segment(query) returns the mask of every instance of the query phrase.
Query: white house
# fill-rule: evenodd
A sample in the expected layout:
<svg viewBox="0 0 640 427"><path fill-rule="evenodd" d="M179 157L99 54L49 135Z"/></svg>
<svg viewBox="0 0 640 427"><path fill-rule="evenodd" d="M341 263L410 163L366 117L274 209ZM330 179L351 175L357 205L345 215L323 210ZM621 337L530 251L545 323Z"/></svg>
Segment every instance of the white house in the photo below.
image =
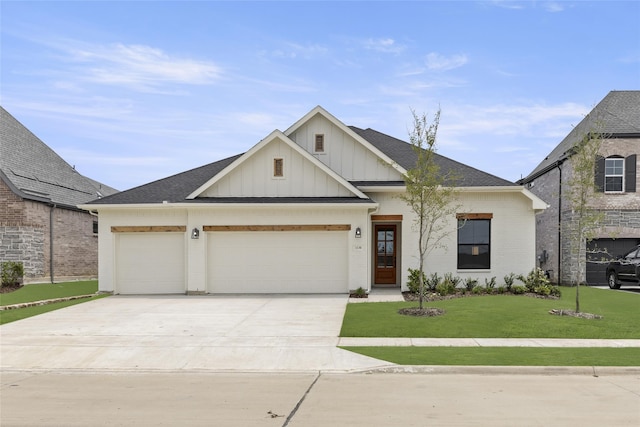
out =
<svg viewBox="0 0 640 427"><path fill-rule="evenodd" d="M373 130L346 126L319 105L282 133L277 129L245 153L79 206L99 214L99 290L125 294L180 293L346 293L359 287L390 286L406 289L408 269L417 267L417 240L412 212L397 196L404 191L403 174L416 161L412 145ZM535 267L535 214L545 209L547 204L521 186L438 155L441 171L455 170L460 178L460 215L467 219L459 231L456 215L450 218L451 233L446 240L447 249L438 249L427 258L427 271L481 279L495 276L500 280L509 273L525 274Z"/></svg>

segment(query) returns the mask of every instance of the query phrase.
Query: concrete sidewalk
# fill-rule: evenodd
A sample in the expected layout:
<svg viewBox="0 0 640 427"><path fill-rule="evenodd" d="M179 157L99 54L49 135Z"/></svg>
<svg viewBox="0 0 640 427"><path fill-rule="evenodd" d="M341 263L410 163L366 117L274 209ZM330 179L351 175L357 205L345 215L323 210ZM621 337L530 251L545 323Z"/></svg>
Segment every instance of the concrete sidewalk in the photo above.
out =
<svg viewBox="0 0 640 427"><path fill-rule="evenodd" d="M542 338L374 338L344 337L339 339L338 345L347 347L364 346L395 346L402 347L406 346L425 347L535 347L544 348L557 347L580 348L590 347L603 348L640 348L640 339L564 339Z"/></svg>

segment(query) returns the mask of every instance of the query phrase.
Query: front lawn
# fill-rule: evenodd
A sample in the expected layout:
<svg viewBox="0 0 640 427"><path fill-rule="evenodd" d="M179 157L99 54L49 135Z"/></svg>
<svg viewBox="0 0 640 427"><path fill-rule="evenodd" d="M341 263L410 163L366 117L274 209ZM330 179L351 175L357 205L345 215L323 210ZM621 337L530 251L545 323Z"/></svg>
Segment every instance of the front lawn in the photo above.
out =
<svg viewBox="0 0 640 427"><path fill-rule="evenodd" d="M95 294L98 289L98 281L93 281L87 281L69 282L50 284L34 284L26 285L19 289L13 292L0 294L0 306L9 305L54 299L85 295L94 295L90 298L59 302L48 304L0 311L0 325L73 305L108 296L107 294L99 295Z"/></svg>
<svg viewBox="0 0 640 427"><path fill-rule="evenodd" d="M497 295L469 297L433 302L426 302L424 306L445 308L446 314L435 317L419 317L398 315L399 308L417 306L417 302L372 303L348 304L343 321L341 337L480 338L554 338L597 339L640 339L640 295L593 288L582 286L580 290L581 311L601 315L604 319L592 320L548 314L551 309L575 309L575 288L561 288L563 294L560 300L542 299L519 295Z"/></svg>
<svg viewBox="0 0 640 427"><path fill-rule="evenodd" d="M521 347L341 347L347 350L375 358L402 365L447 365L470 366L637 366L640 359L640 348L543 348Z"/></svg>

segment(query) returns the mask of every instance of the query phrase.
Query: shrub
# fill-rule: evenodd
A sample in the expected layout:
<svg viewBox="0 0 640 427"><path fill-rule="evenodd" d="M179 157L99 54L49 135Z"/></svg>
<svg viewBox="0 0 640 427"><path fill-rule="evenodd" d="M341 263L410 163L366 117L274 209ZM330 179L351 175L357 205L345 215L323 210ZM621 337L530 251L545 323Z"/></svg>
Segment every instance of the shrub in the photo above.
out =
<svg viewBox="0 0 640 427"><path fill-rule="evenodd" d="M516 295L524 294L527 290L525 286L515 285L511 287L511 292Z"/></svg>
<svg viewBox="0 0 640 427"><path fill-rule="evenodd" d="M561 297L561 291L558 286L551 286L551 291L550 295L558 297Z"/></svg>
<svg viewBox="0 0 640 427"><path fill-rule="evenodd" d="M539 295L547 296L550 295L551 291L551 287L549 285L541 284L534 288L534 292Z"/></svg>
<svg viewBox="0 0 640 427"><path fill-rule="evenodd" d="M484 294L486 290L484 287L477 285L473 287L472 292L472 293L477 295L480 294Z"/></svg>
<svg viewBox="0 0 640 427"><path fill-rule="evenodd" d="M421 273L422 275L424 287L424 291L426 292L428 287L426 275L418 269L414 269L408 268L409 274L407 286L410 292L417 294L419 293L420 275Z"/></svg>
<svg viewBox="0 0 640 427"><path fill-rule="evenodd" d="M444 281L446 281L450 282L453 286L456 289L461 281L461 278L457 276L452 276L454 275L450 273L446 273L444 277Z"/></svg>
<svg viewBox="0 0 640 427"><path fill-rule="evenodd" d="M472 279L474 278L467 277L465 280L465 287L467 291L471 292L476 287L477 283L477 279Z"/></svg>
<svg viewBox="0 0 640 427"><path fill-rule="evenodd" d="M361 287L360 287L355 290L356 291L351 292L352 297L359 298L365 298L366 296L366 291Z"/></svg>
<svg viewBox="0 0 640 427"><path fill-rule="evenodd" d="M24 268L21 262L6 261L1 263L0 264L0 280L1 286L12 286L21 285L24 274Z"/></svg>
<svg viewBox="0 0 640 427"><path fill-rule="evenodd" d="M507 292L511 292L511 289L516 278L515 274L514 273L510 273L509 275L504 276L504 281Z"/></svg>
<svg viewBox="0 0 640 427"><path fill-rule="evenodd" d="M456 287L453 282L452 282L447 279L446 279L440 283L439 282L436 286L436 291L439 295L444 296L454 294L456 293Z"/></svg>
<svg viewBox="0 0 640 427"><path fill-rule="evenodd" d="M539 268L535 268L525 277L521 275L516 278L525 284L526 288L529 292L534 292L537 287L544 285L550 285L549 280L543 270Z"/></svg>
<svg viewBox="0 0 640 427"><path fill-rule="evenodd" d="M506 288L504 286L500 286L496 288L497 293L500 294L504 294L506 292Z"/></svg>
<svg viewBox="0 0 640 427"><path fill-rule="evenodd" d="M494 275L490 280L484 279L485 281L485 287L488 289L494 289L496 284L496 278Z"/></svg>
<svg viewBox="0 0 640 427"><path fill-rule="evenodd" d="M437 285L441 282L441 279L436 271L429 276L426 281L427 285L427 289L433 293L436 289Z"/></svg>

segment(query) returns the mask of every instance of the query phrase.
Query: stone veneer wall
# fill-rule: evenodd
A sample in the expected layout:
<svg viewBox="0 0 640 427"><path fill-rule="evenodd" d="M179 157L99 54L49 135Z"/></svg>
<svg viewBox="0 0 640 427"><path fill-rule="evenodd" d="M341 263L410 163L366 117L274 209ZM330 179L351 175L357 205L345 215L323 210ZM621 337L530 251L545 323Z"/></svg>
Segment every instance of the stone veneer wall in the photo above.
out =
<svg viewBox="0 0 640 427"><path fill-rule="evenodd" d="M560 172L558 168L554 168L542 176L535 179L533 186L528 187L531 191L550 205L545 212L537 216L536 237L536 246L538 255L542 254L543 249L547 251L548 257L547 261L537 264L544 270L552 270L551 278L553 282L570 283L577 264L571 252L566 230L571 220L572 212L565 197L561 200L562 218L562 234L560 277L558 277L558 228L559 182ZM593 209L604 212L605 216L602 225L596 233L596 238L640 238L640 140L636 138L616 138L603 141L600 153L603 157L618 155L626 157L632 154L638 154L636 169L636 193L611 194L599 193L592 200L590 204ZM570 160L559 166L562 170L562 191L565 195L572 171ZM585 257L587 252L583 243L579 256ZM580 280L586 280L586 271L580 273Z"/></svg>
<svg viewBox="0 0 640 427"><path fill-rule="evenodd" d="M0 226L0 259L3 261L15 261L23 263L26 278L39 277L45 276L44 259L44 236L43 229L39 227L21 226Z"/></svg>
<svg viewBox="0 0 640 427"><path fill-rule="evenodd" d="M22 261L25 268L25 281L51 281L50 224L52 207L46 204L22 199L16 195L0 180L0 261ZM98 219L85 212L61 208L53 208L53 261L53 272L55 281L77 278L97 277L98 269L98 250L97 235L93 233L93 222Z"/></svg>

